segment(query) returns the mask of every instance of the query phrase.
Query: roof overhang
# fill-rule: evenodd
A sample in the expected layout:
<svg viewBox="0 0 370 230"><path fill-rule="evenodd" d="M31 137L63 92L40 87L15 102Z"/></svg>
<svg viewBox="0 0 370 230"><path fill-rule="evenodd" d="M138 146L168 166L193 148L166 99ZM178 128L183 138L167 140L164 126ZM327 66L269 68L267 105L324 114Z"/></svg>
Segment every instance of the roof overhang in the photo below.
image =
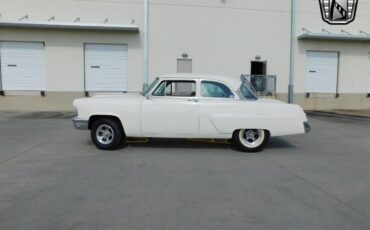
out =
<svg viewBox="0 0 370 230"><path fill-rule="evenodd" d="M64 22L49 22L27 21L0 21L0 28L25 28L40 29L44 29L77 30L103 31L111 31L134 32L139 32L139 26L130 24L119 24L97 23L82 23L78 22L74 23Z"/></svg>
<svg viewBox="0 0 370 230"><path fill-rule="evenodd" d="M370 42L370 36L364 35L358 35L342 34L338 34L320 33L304 33L298 36L298 40L321 40L340 41L355 41Z"/></svg>

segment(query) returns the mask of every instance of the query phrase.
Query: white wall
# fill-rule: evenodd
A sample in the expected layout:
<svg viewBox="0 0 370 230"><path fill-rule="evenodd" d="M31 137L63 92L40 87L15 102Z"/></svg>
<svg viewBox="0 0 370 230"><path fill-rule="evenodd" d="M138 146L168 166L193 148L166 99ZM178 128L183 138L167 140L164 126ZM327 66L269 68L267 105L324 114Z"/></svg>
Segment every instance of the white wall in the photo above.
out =
<svg viewBox="0 0 370 230"><path fill-rule="evenodd" d="M250 62L257 54L268 61L268 74L277 74L279 78L278 92L287 92L289 69L289 50L290 26L289 1L278 1L226 0L226 2L206 0L202 1L188 0L150 0L150 27L149 72L152 77L167 73L176 72L176 59L180 57L183 52L187 52L193 60L193 72L224 74L238 77L243 73L250 73Z"/></svg>
<svg viewBox="0 0 370 230"><path fill-rule="evenodd" d="M128 68L129 79L128 83L130 91L138 91L142 89L143 67L142 33L106 32L91 32L60 30L7 29L0 27L0 41L8 40L11 41L38 41L45 42L47 83L47 91L84 91L84 56L83 43L90 43L127 44L129 57ZM53 15L56 21L65 22L73 22L77 17L81 17L81 22L94 23L101 23L107 18L109 19L108 23L117 24L131 24L133 19L137 25L141 26L143 22L143 6L142 1L110 1L78 0L1 0L1 12L2 16L0 20L17 20L25 15L29 15L29 21L46 21Z"/></svg>
<svg viewBox="0 0 370 230"><path fill-rule="evenodd" d="M143 55L141 42L138 34L111 33L64 31L32 30L0 29L1 36L0 40L17 41L40 41L45 42L46 68L46 75L47 91L84 91L84 43L128 44L128 76L129 74L128 85L130 90L140 91L142 87L143 65L142 66Z"/></svg>
<svg viewBox="0 0 370 230"><path fill-rule="evenodd" d="M296 68L296 92L301 93L305 93L306 67L306 51L309 50L335 51L339 51L338 92L341 93L349 93L353 94L360 93L364 94L367 93L368 59L368 54L370 51L370 43L344 42L333 42L328 41L324 42L310 41L303 41L305 42L300 42L299 53L297 57L298 62Z"/></svg>
<svg viewBox="0 0 370 230"><path fill-rule="evenodd" d="M109 23L126 24L131 24L131 22L134 18L136 24L142 25L143 17L143 0L1 0L1 7L0 11L2 16L1 20L7 19L12 20L17 20L25 15L29 15L29 20L45 21L54 15L57 21L73 22L77 17L81 17L81 22L99 23L104 21L106 17L109 19Z"/></svg>
<svg viewBox="0 0 370 230"><path fill-rule="evenodd" d="M368 73L367 58L370 51L370 42L350 42L328 41L298 41L296 75L296 84L295 89L296 93L304 93L304 87L306 75L306 54L307 50L335 51L339 51L338 89L339 93L352 94L366 94L366 85ZM347 25L330 25L322 20L318 1L310 0L308 1L298 1L297 14L297 36L303 33L302 29L303 27L314 33L322 33L322 28L334 34L339 34L344 30L355 35L359 35L360 30L366 31L370 33L370 0L360 0L355 21Z"/></svg>
<svg viewBox="0 0 370 230"><path fill-rule="evenodd" d="M187 52L193 61L193 72L223 74L238 77L243 73L250 73L250 62L257 54L268 61L268 74L278 74L278 93L286 94L288 89L289 73L290 23L290 0L149 0L149 80L161 74L176 72L176 62L183 52ZM140 28L140 33L135 34L104 32L84 32L53 30L9 29L0 28L0 40L39 41L46 41L47 69L47 82L49 91L83 91L83 43L110 43L129 44L129 91L141 90L143 79L143 0L1 0L1 20L17 20L27 14L30 20L45 21L54 15L59 22L71 22L80 16L81 22L100 23L109 17L109 23L130 24L133 19ZM357 94L366 92L368 71L367 58L370 48L370 43L352 42L344 42L298 41L297 46L297 59L295 93L304 93L306 56L306 50L340 51L339 93ZM304 27L312 32L319 32L323 29L339 34L342 29L357 35L360 29L370 33L370 0L360 0L356 20L352 24L341 26L332 26L322 21L318 0L297 0L297 35L301 34Z"/></svg>

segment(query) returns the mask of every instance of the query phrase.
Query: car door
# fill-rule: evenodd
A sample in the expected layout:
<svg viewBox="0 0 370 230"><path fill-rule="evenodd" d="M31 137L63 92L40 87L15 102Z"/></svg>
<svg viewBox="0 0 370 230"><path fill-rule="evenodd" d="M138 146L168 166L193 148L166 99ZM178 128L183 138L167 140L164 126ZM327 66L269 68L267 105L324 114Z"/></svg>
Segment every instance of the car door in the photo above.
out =
<svg viewBox="0 0 370 230"><path fill-rule="evenodd" d="M142 102L141 117L141 127L143 136L150 137L184 138L197 137L199 129L199 109L198 98L196 94L196 81L182 80L163 80L153 92Z"/></svg>
<svg viewBox="0 0 370 230"><path fill-rule="evenodd" d="M238 107L237 103L236 96L226 84L216 81L202 80L200 83L200 96L199 100L200 112L200 119L199 138L226 138L230 136L229 133L220 130L220 125L224 126L231 122L234 115L234 110Z"/></svg>

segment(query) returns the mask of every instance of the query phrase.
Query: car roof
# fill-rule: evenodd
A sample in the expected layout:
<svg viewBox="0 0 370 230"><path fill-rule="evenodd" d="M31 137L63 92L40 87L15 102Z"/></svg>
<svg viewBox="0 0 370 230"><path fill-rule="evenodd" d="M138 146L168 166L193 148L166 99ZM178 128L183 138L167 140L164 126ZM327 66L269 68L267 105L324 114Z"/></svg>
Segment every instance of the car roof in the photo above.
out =
<svg viewBox="0 0 370 230"><path fill-rule="evenodd" d="M205 74L185 73L187 74L180 73L182 74L171 74L163 75L159 78L162 79L178 79L195 80L199 79L204 80L212 80L225 83L235 91L239 89L241 82L240 78L238 78L227 76L220 75L206 74Z"/></svg>

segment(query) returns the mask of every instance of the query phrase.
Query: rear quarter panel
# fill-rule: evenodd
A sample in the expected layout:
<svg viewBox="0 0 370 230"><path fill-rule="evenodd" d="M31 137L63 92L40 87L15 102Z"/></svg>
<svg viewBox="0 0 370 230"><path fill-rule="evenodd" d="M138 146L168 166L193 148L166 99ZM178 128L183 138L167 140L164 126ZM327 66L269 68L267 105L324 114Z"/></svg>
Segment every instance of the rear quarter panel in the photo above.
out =
<svg viewBox="0 0 370 230"><path fill-rule="evenodd" d="M281 103L270 103L254 101L221 100L216 100L212 101L202 100L200 107L200 136L205 137L209 136L213 138L216 136L224 137L225 136L231 137L234 131L240 129L264 129L270 131L271 136L279 136L304 133L303 122L307 120L306 116L301 108L296 105Z"/></svg>

